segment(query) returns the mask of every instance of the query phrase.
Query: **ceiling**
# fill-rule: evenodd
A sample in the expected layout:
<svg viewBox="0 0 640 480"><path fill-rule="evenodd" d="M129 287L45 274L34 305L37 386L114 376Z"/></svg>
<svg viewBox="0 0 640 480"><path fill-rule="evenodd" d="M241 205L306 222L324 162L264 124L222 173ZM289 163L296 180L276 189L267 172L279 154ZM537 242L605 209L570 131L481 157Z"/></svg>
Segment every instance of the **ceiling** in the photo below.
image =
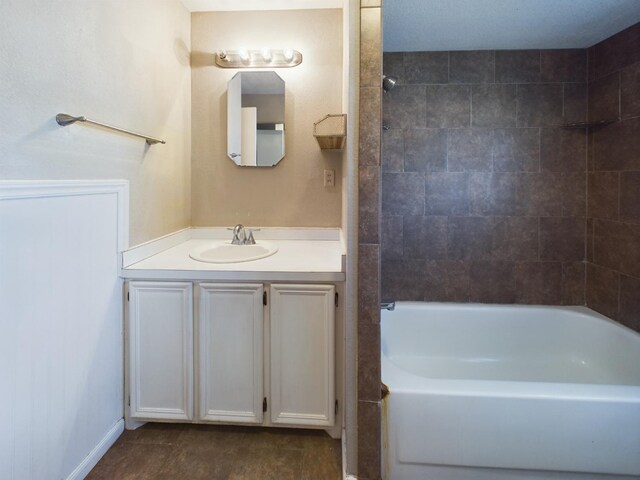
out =
<svg viewBox="0 0 640 480"><path fill-rule="evenodd" d="M344 0L180 0L187 9L192 12L221 11L271 10L308 9L331 8L342 8Z"/></svg>
<svg viewBox="0 0 640 480"><path fill-rule="evenodd" d="M413 51L503 49L586 48L640 21L640 0L385 0L383 9L384 23L384 51Z"/></svg>

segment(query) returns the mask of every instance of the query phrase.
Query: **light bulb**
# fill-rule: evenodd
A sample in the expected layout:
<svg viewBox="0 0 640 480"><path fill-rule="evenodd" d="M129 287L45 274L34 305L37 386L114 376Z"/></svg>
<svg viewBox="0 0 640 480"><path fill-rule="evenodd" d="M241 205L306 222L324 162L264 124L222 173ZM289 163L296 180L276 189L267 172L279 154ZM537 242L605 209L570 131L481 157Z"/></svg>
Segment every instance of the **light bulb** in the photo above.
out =
<svg viewBox="0 0 640 480"><path fill-rule="evenodd" d="M293 49L289 48L288 48L283 51L283 55L284 57L287 61L291 61L292 60L294 56L294 52Z"/></svg>
<svg viewBox="0 0 640 480"><path fill-rule="evenodd" d="M218 57L223 60L228 61L229 61L227 54L225 50L218 50L217 53Z"/></svg>
<svg viewBox="0 0 640 480"><path fill-rule="evenodd" d="M245 49L240 49L238 53L242 61L248 61L250 58L249 52Z"/></svg>
<svg viewBox="0 0 640 480"><path fill-rule="evenodd" d="M261 53L263 57L266 62L271 62L272 58L272 53L270 49L266 49L266 48L262 50Z"/></svg>

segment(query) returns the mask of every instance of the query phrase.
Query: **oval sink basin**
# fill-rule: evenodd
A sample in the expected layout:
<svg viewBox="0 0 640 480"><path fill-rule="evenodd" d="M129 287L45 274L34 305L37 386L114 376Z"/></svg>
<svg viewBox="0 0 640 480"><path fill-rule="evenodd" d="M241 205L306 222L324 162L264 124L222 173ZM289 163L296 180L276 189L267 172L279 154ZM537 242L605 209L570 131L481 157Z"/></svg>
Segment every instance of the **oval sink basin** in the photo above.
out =
<svg viewBox="0 0 640 480"><path fill-rule="evenodd" d="M236 263L253 261L268 257L274 254L278 251L278 246L272 243L262 241L253 245L234 245L229 242L221 242L212 244L208 244L193 251L189 255L192 259L203 262L214 263Z"/></svg>

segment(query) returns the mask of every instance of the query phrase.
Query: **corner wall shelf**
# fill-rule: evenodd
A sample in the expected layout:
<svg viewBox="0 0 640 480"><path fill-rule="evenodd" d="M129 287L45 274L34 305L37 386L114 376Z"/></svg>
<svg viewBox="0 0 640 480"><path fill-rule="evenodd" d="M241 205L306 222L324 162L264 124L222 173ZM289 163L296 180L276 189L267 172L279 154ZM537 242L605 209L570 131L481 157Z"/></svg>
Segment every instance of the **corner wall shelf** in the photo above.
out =
<svg viewBox="0 0 640 480"><path fill-rule="evenodd" d="M597 121L589 122L578 122L562 124L558 125L558 127L563 128L585 128L602 127L618 121L617 117L616 119L609 119Z"/></svg>
<svg viewBox="0 0 640 480"><path fill-rule="evenodd" d="M347 132L346 129L346 114L328 114L319 121L314 123L314 135L321 149L332 150L343 149L345 144Z"/></svg>

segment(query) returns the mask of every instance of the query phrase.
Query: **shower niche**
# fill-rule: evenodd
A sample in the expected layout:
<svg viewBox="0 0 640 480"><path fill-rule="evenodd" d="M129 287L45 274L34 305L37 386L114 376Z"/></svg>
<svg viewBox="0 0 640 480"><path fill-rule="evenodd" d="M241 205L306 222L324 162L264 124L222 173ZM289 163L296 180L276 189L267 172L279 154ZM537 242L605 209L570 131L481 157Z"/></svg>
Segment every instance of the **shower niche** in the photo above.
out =
<svg viewBox="0 0 640 480"><path fill-rule="evenodd" d="M227 97L227 154L236 165L246 167L273 167L285 156L285 128L284 124L285 104L285 82L274 72L239 72L228 82Z"/></svg>

